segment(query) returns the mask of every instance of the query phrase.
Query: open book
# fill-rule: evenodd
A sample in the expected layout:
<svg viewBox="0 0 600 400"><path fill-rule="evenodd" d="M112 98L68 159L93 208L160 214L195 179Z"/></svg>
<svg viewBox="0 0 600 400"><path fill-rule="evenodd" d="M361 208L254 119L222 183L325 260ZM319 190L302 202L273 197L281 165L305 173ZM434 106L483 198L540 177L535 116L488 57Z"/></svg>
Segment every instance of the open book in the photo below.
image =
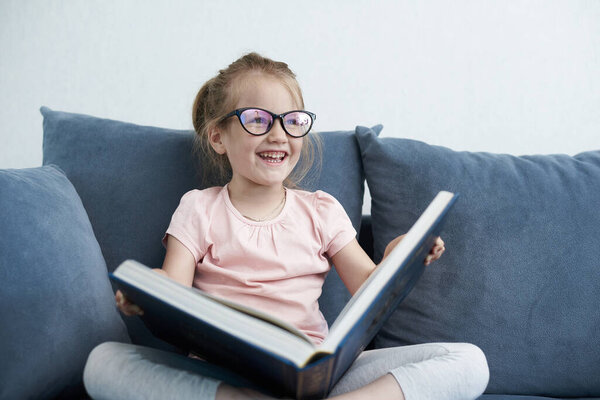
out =
<svg viewBox="0 0 600 400"><path fill-rule="evenodd" d="M410 291L424 270L424 260L440 231L443 220L458 196L448 192L440 192L401 241L354 295L331 326L329 334L322 344L316 345L304 334L292 326L267 314L227 300L213 296L194 288L188 288L132 260L127 260L109 276L127 296L144 310L143 320L154 334L164 340L194 353L211 362L225 366L256 382L272 392L296 398L324 398L356 358L369 343L392 312Z"/></svg>

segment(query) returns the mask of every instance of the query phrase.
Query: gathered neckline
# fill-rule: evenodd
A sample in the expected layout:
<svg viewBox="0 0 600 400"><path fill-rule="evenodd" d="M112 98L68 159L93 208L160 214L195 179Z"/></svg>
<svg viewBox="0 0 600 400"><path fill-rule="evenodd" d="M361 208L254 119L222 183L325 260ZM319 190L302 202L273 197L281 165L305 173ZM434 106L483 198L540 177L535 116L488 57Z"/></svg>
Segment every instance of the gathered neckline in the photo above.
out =
<svg viewBox="0 0 600 400"><path fill-rule="evenodd" d="M274 224L279 222L285 215L288 209L290 201L290 196L289 195L292 191L285 187L285 195L283 203L283 206L278 214L273 218L260 221L255 220L251 218L244 216L233 204L230 197L227 189L228 185L223 186L221 195L224 197L225 203L228 209L239 219L243 222L249 225L260 226L266 226ZM276 207L279 208L280 206Z"/></svg>

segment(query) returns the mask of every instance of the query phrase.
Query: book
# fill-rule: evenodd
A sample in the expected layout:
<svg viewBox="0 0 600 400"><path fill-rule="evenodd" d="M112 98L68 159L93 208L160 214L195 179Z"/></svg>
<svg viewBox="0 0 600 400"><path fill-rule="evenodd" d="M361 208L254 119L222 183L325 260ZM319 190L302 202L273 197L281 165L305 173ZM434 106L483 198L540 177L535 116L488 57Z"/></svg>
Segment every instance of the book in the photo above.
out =
<svg viewBox="0 0 600 400"><path fill-rule="evenodd" d="M433 200L407 233L403 240L398 243L352 297L331 326L328 335L320 345L315 345L308 336L289 324L265 313L178 283L133 260L124 261L109 277L121 291L144 310L143 320L154 335L208 361L229 368L274 393L298 399L324 398L369 343L400 302L406 297L425 269L424 261L441 229L446 216L459 195L442 191Z"/></svg>

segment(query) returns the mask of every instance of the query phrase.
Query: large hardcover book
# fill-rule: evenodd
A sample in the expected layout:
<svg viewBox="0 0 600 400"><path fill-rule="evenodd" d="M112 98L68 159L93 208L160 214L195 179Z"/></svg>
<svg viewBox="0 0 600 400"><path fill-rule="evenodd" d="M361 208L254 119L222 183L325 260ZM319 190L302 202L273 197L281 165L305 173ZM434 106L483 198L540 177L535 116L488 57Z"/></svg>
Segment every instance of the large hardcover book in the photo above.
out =
<svg viewBox="0 0 600 400"><path fill-rule="evenodd" d="M298 399L325 398L332 388L373 338L383 324L416 283L425 268L424 261L441 229L445 217L457 198L455 194L443 191L438 194L402 240L390 253L353 296L330 328L329 335L320 345L316 345L303 333L292 326L267 314L180 284L133 260L124 261L109 277L133 301L145 311L142 318L153 334L208 361L224 366L254 381L271 392Z"/></svg>

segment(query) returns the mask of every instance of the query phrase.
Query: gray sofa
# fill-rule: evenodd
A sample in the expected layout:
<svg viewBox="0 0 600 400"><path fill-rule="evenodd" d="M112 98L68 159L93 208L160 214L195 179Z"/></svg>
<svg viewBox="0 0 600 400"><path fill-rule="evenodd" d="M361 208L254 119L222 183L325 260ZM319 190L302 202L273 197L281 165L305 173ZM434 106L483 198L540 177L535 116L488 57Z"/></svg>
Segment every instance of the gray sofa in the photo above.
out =
<svg viewBox="0 0 600 400"><path fill-rule="evenodd" d="M371 343L376 348L436 341L462 341L477 344L486 354L490 368L490 381L484 399L600 398L600 244L600 151L591 151L571 157L564 155L524 156L461 152L408 139L378 138L381 126L321 134L323 145L322 167L313 169L305 182L307 189L322 189L334 195L344 206L359 234L361 243L377 262L389 240L408 229L439 189L462 194L449 217L442 236L448 246L445 256L426 270L420 281ZM207 186L198 173L203 163L191 154L192 132L140 126L82 115L53 111L44 107L44 166L18 170L0 170L0 224L3 234L0 244L0 275L3 285L0 297L0 360L0 399L86 398L81 382L83 366L91 348L104 341L113 340L138 343L178 351L151 336L137 318L122 319L114 307L113 293L106 274L129 257L151 266L160 266L164 253L160 240L181 195L192 188ZM320 304L330 324L350 297L334 271L328 276ZM365 181L372 196L371 216L361 215Z"/></svg>

